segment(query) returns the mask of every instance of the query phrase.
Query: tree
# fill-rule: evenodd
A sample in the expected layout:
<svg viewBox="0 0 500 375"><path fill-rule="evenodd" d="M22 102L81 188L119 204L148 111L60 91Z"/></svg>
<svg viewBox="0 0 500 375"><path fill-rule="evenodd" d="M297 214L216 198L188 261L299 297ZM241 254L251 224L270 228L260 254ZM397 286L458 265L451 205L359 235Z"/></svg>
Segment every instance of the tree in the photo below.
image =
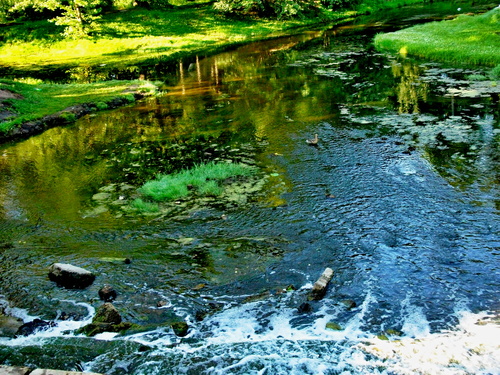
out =
<svg viewBox="0 0 500 375"><path fill-rule="evenodd" d="M111 2L108 0L23 0L16 3L11 9L11 11L19 11L24 9L31 8L40 11L50 10L51 11L57 11L59 15L51 19L55 24L65 26L65 35L71 37L82 37L88 35L93 28L96 22L100 17L103 7L108 6Z"/></svg>

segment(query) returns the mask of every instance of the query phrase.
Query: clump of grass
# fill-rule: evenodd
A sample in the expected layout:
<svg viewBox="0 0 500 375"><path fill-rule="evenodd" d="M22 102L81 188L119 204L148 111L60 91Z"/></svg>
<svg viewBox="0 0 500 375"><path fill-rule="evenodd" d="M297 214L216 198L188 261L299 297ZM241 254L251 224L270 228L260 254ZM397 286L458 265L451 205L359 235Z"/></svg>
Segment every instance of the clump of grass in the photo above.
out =
<svg viewBox="0 0 500 375"><path fill-rule="evenodd" d="M489 77L492 79L496 80L500 79L500 64L499 64L489 72Z"/></svg>
<svg viewBox="0 0 500 375"><path fill-rule="evenodd" d="M142 198L138 198L133 201L132 200L131 206L141 212L152 213L158 212L159 211L159 207L157 203L149 202L147 202L141 199Z"/></svg>
<svg viewBox="0 0 500 375"><path fill-rule="evenodd" d="M500 64L500 40L497 34L500 26L500 6L486 13L476 16L462 15L453 20L435 22L419 25L392 33L376 35L375 45L378 49L396 51L403 55L409 55L453 63L461 64L495 66Z"/></svg>
<svg viewBox="0 0 500 375"><path fill-rule="evenodd" d="M194 168L170 175L160 175L155 180L146 182L139 190L141 194L156 201L165 201L178 199L188 196L192 190L200 195L209 196L218 196L222 194L223 190L221 183L228 178L242 176L249 176L255 173L255 168L239 163L220 163L210 162L210 163L198 165Z"/></svg>

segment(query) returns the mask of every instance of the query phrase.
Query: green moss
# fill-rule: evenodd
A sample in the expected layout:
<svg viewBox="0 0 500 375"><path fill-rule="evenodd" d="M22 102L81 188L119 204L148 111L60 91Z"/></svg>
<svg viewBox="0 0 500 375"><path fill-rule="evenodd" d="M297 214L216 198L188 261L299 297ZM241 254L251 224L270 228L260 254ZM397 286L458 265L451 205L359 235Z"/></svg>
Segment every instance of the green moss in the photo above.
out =
<svg viewBox="0 0 500 375"><path fill-rule="evenodd" d="M497 34L500 27L500 6L486 13L478 16L462 15L453 20L434 22L417 26L391 33L376 35L375 44L378 49L396 51L403 55L408 55L459 64L464 64L494 66L500 64L500 39Z"/></svg>
<svg viewBox="0 0 500 375"><path fill-rule="evenodd" d="M327 323L326 324L326 328L332 330L339 331L343 330L342 326L339 324L335 322L329 322Z"/></svg>
<svg viewBox="0 0 500 375"><path fill-rule="evenodd" d="M175 174L167 175L161 175L155 180L146 182L139 190L140 193L147 197L156 201L163 201L179 199L188 196L192 190L200 195L210 195L217 196L221 194L223 190L220 184L226 179L240 176L249 176L255 173L255 169L244 164L230 163L212 163L202 164L190 169Z"/></svg>

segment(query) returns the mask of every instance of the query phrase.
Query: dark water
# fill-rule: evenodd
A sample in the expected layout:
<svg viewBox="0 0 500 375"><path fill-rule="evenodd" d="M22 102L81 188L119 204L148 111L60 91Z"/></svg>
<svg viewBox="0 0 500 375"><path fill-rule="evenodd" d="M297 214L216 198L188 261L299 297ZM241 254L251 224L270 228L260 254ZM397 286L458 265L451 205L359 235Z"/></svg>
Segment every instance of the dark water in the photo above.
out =
<svg viewBox="0 0 500 375"><path fill-rule="evenodd" d="M81 118L73 127L52 129L37 137L0 148L0 258L1 278L0 291L9 305L6 311L30 321L34 317L57 321L58 327L26 338L0 339L0 363L86 370L111 374L227 374L319 374L500 373L497 323L474 324L486 315L499 316L499 203L499 103L496 83L473 83L465 78L486 72L458 69L394 58L374 51L369 43L379 26L365 29L347 26L247 46L231 52L178 65L173 73L163 78L167 86L164 95L122 109ZM142 215L129 208L140 184L160 173L172 173L212 159L258 165L262 179L261 190L214 199L187 200L164 206L161 215ZM104 283L114 286L119 295L115 304L125 320L143 326L145 331L122 337L106 335L93 339L73 336L74 330L88 322L100 302L96 293ZM54 262L70 263L94 271L98 276L94 284L81 292L59 288L47 279L47 268ZM336 272L324 300L310 303L311 312L297 312L309 287L327 266ZM190 324L190 334L182 340L173 334L169 323L182 319ZM316 134L320 137L317 148L305 143ZM339 324L342 330L325 329L327 322ZM61 320L62 311L72 318Z"/></svg>

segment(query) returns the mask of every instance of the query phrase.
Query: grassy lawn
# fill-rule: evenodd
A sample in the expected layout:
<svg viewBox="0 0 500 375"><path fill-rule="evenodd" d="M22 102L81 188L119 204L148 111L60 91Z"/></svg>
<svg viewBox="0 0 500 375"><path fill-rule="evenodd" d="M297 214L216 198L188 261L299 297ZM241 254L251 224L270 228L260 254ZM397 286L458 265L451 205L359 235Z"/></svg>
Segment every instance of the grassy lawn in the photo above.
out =
<svg viewBox="0 0 500 375"><path fill-rule="evenodd" d="M38 119L77 104L92 102L97 104L98 108L103 109L107 108L106 102L118 97L129 97L131 102L134 100L131 92L142 92L146 94L150 94L156 92L156 86L146 81L110 81L88 84L56 84L44 83L34 80L27 80L23 82L0 79L0 90L6 90L20 94L22 98L8 99L6 104L9 109L18 115L13 118L0 122L0 132L5 132L15 126L31 120Z"/></svg>
<svg viewBox="0 0 500 375"><path fill-rule="evenodd" d="M376 35L375 46L379 49L399 52L400 54L459 64L495 66L500 64L500 6L488 12L479 16L462 15L452 20L431 23L420 25L392 33Z"/></svg>
<svg viewBox="0 0 500 375"><path fill-rule="evenodd" d="M186 55L259 39L276 35L297 27L318 23L320 19L285 21L238 19L229 19L217 13L209 5L198 8L181 8L173 10L161 11L134 9L105 15L101 21L92 38L78 40L62 39L59 34L61 30L47 21L32 22L28 25L16 25L6 29L4 38L9 41L0 46L0 65L21 68L40 67L52 65L75 66L104 64L121 65L128 65L153 58L172 59ZM332 19L343 16L332 14Z"/></svg>

